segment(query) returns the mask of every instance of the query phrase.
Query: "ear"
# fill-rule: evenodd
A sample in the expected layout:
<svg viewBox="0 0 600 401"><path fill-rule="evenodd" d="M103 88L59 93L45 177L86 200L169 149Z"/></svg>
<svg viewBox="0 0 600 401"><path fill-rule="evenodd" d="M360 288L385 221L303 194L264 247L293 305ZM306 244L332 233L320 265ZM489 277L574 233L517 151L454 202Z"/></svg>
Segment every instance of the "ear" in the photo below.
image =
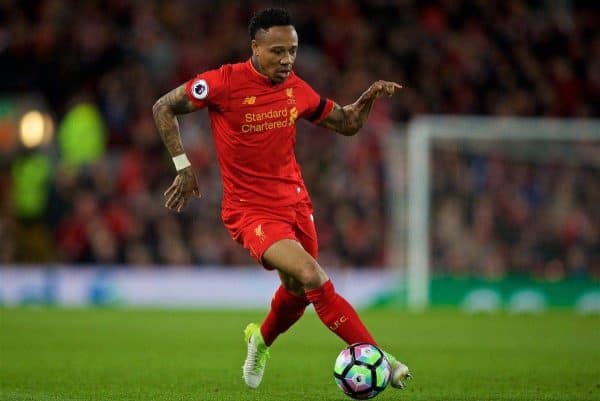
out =
<svg viewBox="0 0 600 401"><path fill-rule="evenodd" d="M252 49L253 55L258 56L259 54L259 46L257 43L256 39L252 39L251 43L251 47Z"/></svg>

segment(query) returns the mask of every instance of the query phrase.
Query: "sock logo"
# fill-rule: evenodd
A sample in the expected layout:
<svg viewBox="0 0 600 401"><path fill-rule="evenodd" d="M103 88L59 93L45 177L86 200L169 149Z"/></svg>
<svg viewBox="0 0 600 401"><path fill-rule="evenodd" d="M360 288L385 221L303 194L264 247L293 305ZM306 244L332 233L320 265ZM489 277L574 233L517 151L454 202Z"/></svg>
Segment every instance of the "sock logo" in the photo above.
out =
<svg viewBox="0 0 600 401"><path fill-rule="evenodd" d="M342 324L348 321L348 317L345 315L343 315L339 318L331 325L329 327L332 331L336 331Z"/></svg>

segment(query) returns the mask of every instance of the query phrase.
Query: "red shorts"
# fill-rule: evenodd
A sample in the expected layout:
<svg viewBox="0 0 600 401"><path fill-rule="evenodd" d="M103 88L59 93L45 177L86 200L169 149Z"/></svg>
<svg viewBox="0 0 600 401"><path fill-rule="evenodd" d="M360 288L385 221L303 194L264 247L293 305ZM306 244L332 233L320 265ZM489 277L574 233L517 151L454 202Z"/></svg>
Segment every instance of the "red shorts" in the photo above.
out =
<svg viewBox="0 0 600 401"><path fill-rule="evenodd" d="M253 206L242 208L236 208L224 207L222 211L222 220L233 239L242 244L259 263L269 270L275 269L263 262L262 257L265 251L274 243L283 239L297 240L309 254L316 259L318 251L318 242L314 222L312 205L308 202L304 202L291 206L279 207L271 209Z"/></svg>

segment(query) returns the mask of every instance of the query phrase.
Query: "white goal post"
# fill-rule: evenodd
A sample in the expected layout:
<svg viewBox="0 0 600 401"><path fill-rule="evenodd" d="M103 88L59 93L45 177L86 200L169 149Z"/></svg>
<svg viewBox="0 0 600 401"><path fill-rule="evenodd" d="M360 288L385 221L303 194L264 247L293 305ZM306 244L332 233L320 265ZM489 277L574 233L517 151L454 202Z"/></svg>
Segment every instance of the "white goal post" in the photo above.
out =
<svg viewBox="0 0 600 401"><path fill-rule="evenodd" d="M430 220L431 198L430 194L431 166L431 152L433 140L448 139L452 140L503 141L567 141L600 140L600 120L586 119L558 119L536 118L495 117L424 116L411 121L407 128L407 140L404 146L406 157L408 201L407 211L399 212L393 208L404 208L403 202L392 202L390 206L392 215L408 214L407 229L407 239L402 239L407 245L396 243L399 239L392 237L389 249L407 248L407 256L403 262L407 265L407 303L412 310L427 307L429 300L430 266ZM392 255L390 261L392 265L401 266L401 262ZM397 193L399 189L391 183L391 191Z"/></svg>

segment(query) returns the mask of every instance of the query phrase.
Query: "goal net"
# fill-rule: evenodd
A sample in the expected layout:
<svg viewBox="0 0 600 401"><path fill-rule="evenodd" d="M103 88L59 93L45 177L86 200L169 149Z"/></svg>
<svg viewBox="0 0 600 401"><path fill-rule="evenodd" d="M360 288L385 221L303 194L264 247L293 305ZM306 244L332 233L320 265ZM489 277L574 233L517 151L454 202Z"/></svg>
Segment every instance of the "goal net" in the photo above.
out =
<svg viewBox="0 0 600 401"><path fill-rule="evenodd" d="M395 229L391 234L390 265L407 266L407 303L415 308L427 306L430 298L430 279L435 275L494 279L512 275L521 275L543 280L559 280L565 277L588 277L599 274L600 264L600 121L526 118L458 117L421 117L408 124L405 142L390 146L388 150L402 148L406 151L391 168L391 214ZM407 168L405 177L394 177L403 165Z"/></svg>

